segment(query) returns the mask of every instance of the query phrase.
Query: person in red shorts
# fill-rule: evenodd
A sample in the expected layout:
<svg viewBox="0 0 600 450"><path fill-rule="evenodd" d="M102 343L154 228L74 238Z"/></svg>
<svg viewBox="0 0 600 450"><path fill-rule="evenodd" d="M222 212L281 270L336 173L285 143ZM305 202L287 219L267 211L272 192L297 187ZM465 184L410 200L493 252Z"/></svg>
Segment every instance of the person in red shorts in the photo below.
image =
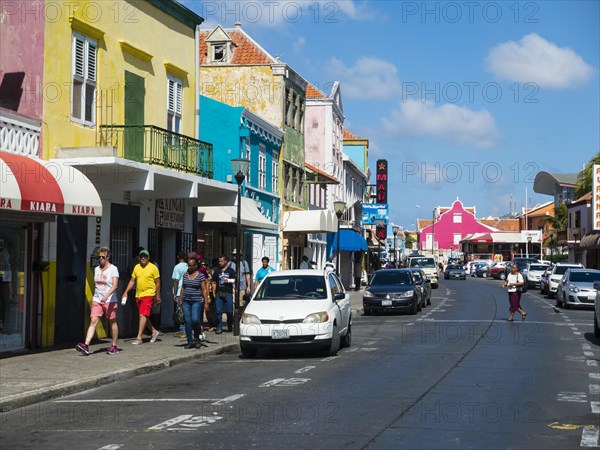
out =
<svg viewBox="0 0 600 450"><path fill-rule="evenodd" d="M139 323L138 334L135 340L131 344L138 345L143 343L142 336L145 328L149 323L151 330L151 343L155 342L160 332L154 327L150 320L150 315L154 300L156 298L156 304L160 304L161 300L160 293L160 276L158 268L149 261L149 252L146 250L141 250L139 254L140 263L135 266L132 273L131 279L122 297L122 304L126 301L128 292L133 288L133 284L136 283L136 302L139 313Z"/></svg>
<svg viewBox="0 0 600 450"><path fill-rule="evenodd" d="M76 349L84 355L89 355L89 345L93 337L100 318L104 315L108 318L111 330L112 344L107 350L108 355L116 355L119 351L117 346L118 332L118 326L116 320L117 309L118 305L116 291L118 284L119 272L116 266L108 262L112 251L107 247L101 247L98 251L99 266L94 269L94 277L95 289L91 305L91 322L87 331L85 342L77 344Z"/></svg>

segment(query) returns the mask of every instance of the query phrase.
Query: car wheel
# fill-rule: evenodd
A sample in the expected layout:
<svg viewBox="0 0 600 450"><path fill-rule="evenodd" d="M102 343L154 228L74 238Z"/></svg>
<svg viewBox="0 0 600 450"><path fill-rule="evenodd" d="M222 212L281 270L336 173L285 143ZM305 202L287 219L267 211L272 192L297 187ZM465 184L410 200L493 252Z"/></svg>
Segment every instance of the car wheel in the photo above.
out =
<svg viewBox="0 0 600 450"><path fill-rule="evenodd" d="M564 306L564 309L570 309L570 305L571 306L568 302L567 298L563 293L563 300L562 302Z"/></svg>
<svg viewBox="0 0 600 450"><path fill-rule="evenodd" d="M346 348L351 346L352 335L351 332L351 323L349 322L347 331L346 333L341 340L341 348Z"/></svg>
<svg viewBox="0 0 600 450"><path fill-rule="evenodd" d="M488 274L487 276L487 273L483 273L482 276L482 278L487 278Z"/></svg>
<svg viewBox="0 0 600 450"><path fill-rule="evenodd" d="M372 311L369 309L365 309L364 308L363 313L366 316L370 316L372 315Z"/></svg>
<svg viewBox="0 0 600 450"><path fill-rule="evenodd" d="M410 314L412 315L416 315L418 313L419 307L417 303L415 302L413 302L413 306L411 310L410 309Z"/></svg>
<svg viewBox="0 0 600 450"><path fill-rule="evenodd" d="M600 325L599 327L598 322L599 318L597 316L596 312L594 310L594 333L595 337L600 337Z"/></svg>
<svg viewBox="0 0 600 450"><path fill-rule="evenodd" d="M240 348L241 348L241 352L244 358L252 359L252 358L256 357L258 350L254 348L250 348L246 346L241 345Z"/></svg>
<svg viewBox="0 0 600 450"><path fill-rule="evenodd" d="M506 278L506 274L504 273L500 273L499 277L501 281L502 280L505 280Z"/></svg>
<svg viewBox="0 0 600 450"><path fill-rule="evenodd" d="M554 295L551 291L548 290L547 295L547 297L551 299L555 297L555 293Z"/></svg>
<svg viewBox="0 0 600 450"><path fill-rule="evenodd" d="M340 338L338 330L337 324L334 324L333 327L332 334L332 338L330 347L326 350L326 354L329 356L335 356L337 353L340 347Z"/></svg>
<svg viewBox="0 0 600 450"><path fill-rule="evenodd" d="M427 301L427 304L430 305L431 305L431 297L430 295Z"/></svg>

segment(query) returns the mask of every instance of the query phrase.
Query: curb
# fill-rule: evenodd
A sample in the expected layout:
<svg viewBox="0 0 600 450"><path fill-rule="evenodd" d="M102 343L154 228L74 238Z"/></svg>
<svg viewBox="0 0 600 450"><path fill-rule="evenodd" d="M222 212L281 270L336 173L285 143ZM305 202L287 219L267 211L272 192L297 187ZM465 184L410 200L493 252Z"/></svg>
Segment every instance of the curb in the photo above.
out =
<svg viewBox="0 0 600 450"><path fill-rule="evenodd" d="M130 379L137 376L151 373L183 363L198 359L202 359L211 356L230 352L239 349L239 343L235 343L225 344L213 349L206 349L205 351L192 353L188 355L174 357L156 361L140 366L120 371L107 375L103 375L81 379L82 380L72 381L47 388L35 390L10 396L0 399L0 412L6 412L56 398L89 390L101 386L124 380Z"/></svg>

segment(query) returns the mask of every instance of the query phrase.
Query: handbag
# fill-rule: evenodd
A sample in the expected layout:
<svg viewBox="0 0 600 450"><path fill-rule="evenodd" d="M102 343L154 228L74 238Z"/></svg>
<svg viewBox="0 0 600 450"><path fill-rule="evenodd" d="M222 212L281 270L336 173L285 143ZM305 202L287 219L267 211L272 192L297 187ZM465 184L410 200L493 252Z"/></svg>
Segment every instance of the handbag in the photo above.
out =
<svg viewBox="0 0 600 450"><path fill-rule="evenodd" d="M181 305L178 305L173 313L173 321L175 325L179 326L183 324L184 324L184 317L183 310Z"/></svg>
<svg viewBox="0 0 600 450"><path fill-rule="evenodd" d="M526 291L528 290L527 283L528 285L527 281L524 280L524 277L521 276L524 282L522 286L518 287L517 288L517 292L522 293L528 292Z"/></svg>

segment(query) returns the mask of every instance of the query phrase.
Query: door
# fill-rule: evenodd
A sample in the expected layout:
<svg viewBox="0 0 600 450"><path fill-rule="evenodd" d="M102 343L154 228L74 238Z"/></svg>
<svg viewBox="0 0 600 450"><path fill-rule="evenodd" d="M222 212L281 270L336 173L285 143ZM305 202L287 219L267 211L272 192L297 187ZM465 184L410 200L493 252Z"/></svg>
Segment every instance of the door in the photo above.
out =
<svg viewBox="0 0 600 450"><path fill-rule="evenodd" d="M124 120L125 128L123 137L124 141L124 158L135 161L142 162L151 155L145 155L144 148L145 137L144 120L145 92L144 78L125 70Z"/></svg>

